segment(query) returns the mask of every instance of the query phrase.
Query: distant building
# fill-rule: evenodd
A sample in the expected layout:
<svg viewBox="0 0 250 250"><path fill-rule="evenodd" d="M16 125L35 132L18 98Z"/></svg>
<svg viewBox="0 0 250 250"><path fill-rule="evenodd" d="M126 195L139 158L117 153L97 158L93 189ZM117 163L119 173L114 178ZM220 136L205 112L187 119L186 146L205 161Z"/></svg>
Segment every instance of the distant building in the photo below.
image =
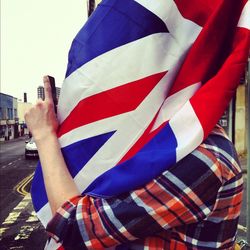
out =
<svg viewBox="0 0 250 250"><path fill-rule="evenodd" d="M25 122L24 116L26 111L32 107L32 103L25 102L19 101L17 103L17 107L19 122L19 135L21 136L25 135L29 133Z"/></svg>
<svg viewBox="0 0 250 250"><path fill-rule="evenodd" d="M37 89L37 95L38 99L40 99L44 100L45 98L44 91L44 87L43 86L39 86Z"/></svg>
<svg viewBox="0 0 250 250"><path fill-rule="evenodd" d="M59 100L60 92L61 92L61 88L57 87L56 88L56 94L57 100Z"/></svg>
<svg viewBox="0 0 250 250"><path fill-rule="evenodd" d="M247 101L250 96L248 96L247 91L248 86L250 83L250 56L248 62L248 66L245 73L242 77L239 85L236 92L236 96L234 97L226 111L224 113L219 122L220 124L225 130L229 136L229 137L234 143L238 154L243 157L249 152L247 146L247 136L250 132L247 123L249 118L247 112L250 108Z"/></svg>
<svg viewBox="0 0 250 250"><path fill-rule="evenodd" d="M3 93L0 93L0 139L1 141L5 140L9 140L18 137L18 123L19 121L17 111L17 98L14 97Z"/></svg>
<svg viewBox="0 0 250 250"><path fill-rule="evenodd" d="M45 99L44 91L44 87L43 86L39 86L37 89L37 97L43 100ZM57 87L56 88L56 94L57 100L59 99L61 88Z"/></svg>
<svg viewBox="0 0 250 250"><path fill-rule="evenodd" d="M247 146L247 138L249 138L250 130L249 132L250 127L248 127L248 119L250 118L249 113L250 108L249 105L250 93L246 90L250 89L249 84L250 86L250 56L249 54L248 63L248 68L246 68L245 77L241 78L241 83L237 89L235 105L235 114L234 119L235 123L234 130L234 136L236 149L239 155L242 156L249 154L249 149Z"/></svg>
<svg viewBox="0 0 250 250"><path fill-rule="evenodd" d="M27 93L24 93L24 103L27 103Z"/></svg>

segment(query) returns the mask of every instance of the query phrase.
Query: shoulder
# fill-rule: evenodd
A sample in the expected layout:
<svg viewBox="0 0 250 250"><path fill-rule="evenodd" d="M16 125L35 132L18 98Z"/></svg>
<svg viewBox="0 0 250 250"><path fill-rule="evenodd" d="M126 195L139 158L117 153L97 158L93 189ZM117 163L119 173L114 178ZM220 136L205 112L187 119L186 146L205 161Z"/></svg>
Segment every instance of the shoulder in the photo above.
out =
<svg viewBox="0 0 250 250"><path fill-rule="evenodd" d="M234 145L228 137L223 129L218 125L217 125L206 140L203 142L197 150L204 152L204 154L206 154L211 158L217 161L217 165L225 181L238 175L241 175L241 168L239 162L238 156L235 148Z"/></svg>
<svg viewBox="0 0 250 250"><path fill-rule="evenodd" d="M226 134L224 130L218 125L216 125L216 126L205 141L202 143L198 149L201 148L205 149L210 152L218 159L223 162L228 161L236 161L237 168L239 164L239 162L236 150L233 144Z"/></svg>
<svg viewBox="0 0 250 250"><path fill-rule="evenodd" d="M240 168L236 150L233 144L229 139L224 131L221 127L217 125L204 142L191 153L172 167L169 172L178 177L180 179L193 181L199 179L205 180L205 178L210 180L222 183L237 175L241 175L241 168Z"/></svg>

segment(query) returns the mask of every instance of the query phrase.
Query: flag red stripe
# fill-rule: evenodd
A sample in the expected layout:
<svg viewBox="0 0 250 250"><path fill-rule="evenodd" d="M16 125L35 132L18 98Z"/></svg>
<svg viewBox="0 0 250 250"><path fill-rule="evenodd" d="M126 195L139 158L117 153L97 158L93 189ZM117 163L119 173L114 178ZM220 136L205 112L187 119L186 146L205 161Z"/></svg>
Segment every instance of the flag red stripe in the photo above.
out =
<svg viewBox="0 0 250 250"><path fill-rule="evenodd" d="M195 0L189 1L191 0L174 0L179 10L183 17L190 20L203 27L212 13L212 11L223 1L221 0L211 0L207 1Z"/></svg>
<svg viewBox="0 0 250 250"><path fill-rule="evenodd" d="M138 106L157 84L166 73L167 72L162 72L133 82L125 84L107 91L102 92L98 94L86 98L78 103L78 104L64 121L59 128L58 137L74 129L87 124L106 118L118 115L127 112L131 111L138 107Z"/></svg>
<svg viewBox="0 0 250 250"><path fill-rule="evenodd" d="M240 14L244 6L243 1L236 2L232 5L230 1L223 1L218 8L214 11L192 47L189 52L179 72L172 89L169 94L169 96L192 84L199 82L205 83L206 81L214 76L223 64L224 61L231 52L232 48L233 40L236 28Z"/></svg>
<svg viewBox="0 0 250 250"><path fill-rule="evenodd" d="M250 34L248 29L242 28L237 28L233 45L233 50L226 60L224 64L216 75L212 78L199 90L196 93L191 99L190 101L199 119L204 131L204 137L205 139L218 121L219 120L235 92L245 68L248 54L248 50L250 46Z"/></svg>

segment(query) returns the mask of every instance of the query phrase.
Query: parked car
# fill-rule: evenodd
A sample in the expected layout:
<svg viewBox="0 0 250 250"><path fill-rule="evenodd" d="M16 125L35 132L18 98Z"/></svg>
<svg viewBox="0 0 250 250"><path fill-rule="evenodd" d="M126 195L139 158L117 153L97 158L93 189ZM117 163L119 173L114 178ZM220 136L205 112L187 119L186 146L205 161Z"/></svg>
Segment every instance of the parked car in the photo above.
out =
<svg viewBox="0 0 250 250"><path fill-rule="evenodd" d="M32 157L38 157L38 152L37 147L34 141L33 137L32 137L24 142L26 143L25 147L25 159L28 159Z"/></svg>

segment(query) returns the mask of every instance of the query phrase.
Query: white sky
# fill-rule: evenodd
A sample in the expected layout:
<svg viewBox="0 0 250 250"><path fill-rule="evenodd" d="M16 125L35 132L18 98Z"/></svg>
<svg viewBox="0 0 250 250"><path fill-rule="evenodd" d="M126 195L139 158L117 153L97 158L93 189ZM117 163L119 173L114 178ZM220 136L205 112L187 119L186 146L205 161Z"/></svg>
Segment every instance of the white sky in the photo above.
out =
<svg viewBox="0 0 250 250"><path fill-rule="evenodd" d="M67 63L67 57L71 42L86 20L87 16L86 5L86 0L63 1L59 0L1 0L1 92L18 98L23 100L23 93L27 92L29 102L35 103L37 96L37 87L42 84L42 79L43 75L49 74L55 77L57 86L60 87L65 75Z"/></svg>

